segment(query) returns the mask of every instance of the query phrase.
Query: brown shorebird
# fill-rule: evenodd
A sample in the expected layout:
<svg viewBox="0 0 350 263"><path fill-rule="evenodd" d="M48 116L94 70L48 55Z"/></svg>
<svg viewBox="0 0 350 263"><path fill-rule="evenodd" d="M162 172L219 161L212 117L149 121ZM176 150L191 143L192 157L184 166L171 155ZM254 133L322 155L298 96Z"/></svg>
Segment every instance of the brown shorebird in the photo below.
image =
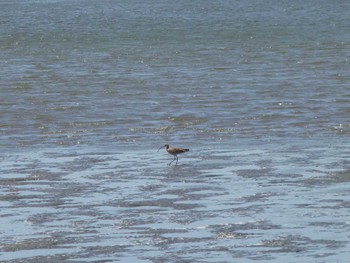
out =
<svg viewBox="0 0 350 263"><path fill-rule="evenodd" d="M176 165L178 161L178 159L177 155L182 153L190 151L188 150L190 149L178 148L172 147L168 144L165 144L165 145L159 148L158 151L162 148L165 147L167 152L175 157L174 158L168 165L171 165L172 162L176 160Z"/></svg>

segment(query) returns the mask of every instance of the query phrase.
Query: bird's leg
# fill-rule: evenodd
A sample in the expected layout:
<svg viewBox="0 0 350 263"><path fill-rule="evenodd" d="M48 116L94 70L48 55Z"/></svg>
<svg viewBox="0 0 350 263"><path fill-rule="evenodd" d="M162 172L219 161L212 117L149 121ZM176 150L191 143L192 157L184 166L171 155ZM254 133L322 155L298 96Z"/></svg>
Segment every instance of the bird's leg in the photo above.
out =
<svg viewBox="0 0 350 263"><path fill-rule="evenodd" d="M171 165L171 163L175 161L176 157L176 155L174 155L174 159L167 165Z"/></svg>
<svg viewBox="0 0 350 263"><path fill-rule="evenodd" d="M178 162L178 157L179 156L175 155L176 159L176 166Z"/></svg>

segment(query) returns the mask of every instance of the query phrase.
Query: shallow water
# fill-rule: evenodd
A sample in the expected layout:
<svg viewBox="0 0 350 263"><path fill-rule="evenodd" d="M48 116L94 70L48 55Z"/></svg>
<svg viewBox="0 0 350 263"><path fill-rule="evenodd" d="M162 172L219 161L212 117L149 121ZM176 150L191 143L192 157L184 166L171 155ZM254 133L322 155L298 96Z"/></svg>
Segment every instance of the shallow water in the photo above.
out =
<svg viewBox="0 0 350 263"><path fill-rule="evenodd" d="M129 151L121 152L94 150L79 147L66 151L41 151L30 154L26 152L7 156L0 173L8 175L1 180L2 231L2 248L1 259L12 262L52 262L65 260L75 262L111 262L118 261L129 262L228 262L235 260L246 262L253 260L277 262L292 262L297 259L316 262L344 262L349 255L348 213L350 200L348 194L349 172L339 168L347 162L349 151L341 150L339 146L315 145L313 141L307 141L311 146L306 146L305 141L291 145L264 145L233 149L209 149L192 152L182 158L177 166L166 166L168 158L156 153L150 155L144 151ZM337 157L329 159L328 154Z"/></svg>
<svg viewBox="0 0 350 263"><path fill-rule="evenodd" d="M277 3L256 1L175 1L131 1L127 3L115 1L44 1L17 1L0 3L1 34L0 45L1 92L0 219L0 261L9 262L302 262L347 262L350 255L349 230L349 203L350 175L349 158L350 110L349 69L348 4L344 2ZM189 148L190 152L180 155L178 165L166 165L173 159L164 150L156 151L164 143Z"/></svg>

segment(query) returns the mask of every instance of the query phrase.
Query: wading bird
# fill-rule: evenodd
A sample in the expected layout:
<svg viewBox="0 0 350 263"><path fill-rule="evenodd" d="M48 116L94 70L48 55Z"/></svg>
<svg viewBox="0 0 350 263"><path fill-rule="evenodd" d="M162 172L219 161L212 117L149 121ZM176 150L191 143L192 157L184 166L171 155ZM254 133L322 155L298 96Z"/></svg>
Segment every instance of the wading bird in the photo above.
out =
<svg viewBox="0 0 350 263"><path fill-rule="evenodd" d="M190 149L178 148L172 147L168 144L164 144L166 145L160 147L158 150L158 152L161 148L165 147L167 152L175 157L174 158L168 165L171 165L172 162L176 160L176 165L178 161L178 156L176 155L186 152L190 151L188 150Z"/></svg>

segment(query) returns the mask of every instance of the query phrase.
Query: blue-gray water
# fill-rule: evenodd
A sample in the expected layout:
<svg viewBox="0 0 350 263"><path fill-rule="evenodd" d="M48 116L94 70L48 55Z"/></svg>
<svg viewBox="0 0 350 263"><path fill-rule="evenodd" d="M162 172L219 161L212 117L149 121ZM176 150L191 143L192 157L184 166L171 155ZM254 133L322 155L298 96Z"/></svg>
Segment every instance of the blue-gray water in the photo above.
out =
<svg viewBox="0 0 350 263"><path fill-rule="evenodd" d="M24 0L20 1L0 1L0 117L0 262L300 262L347 262L350 257L350 117L350 10L350 1L205 1L140 1L102 1ZM156 150L165 143L191 149L188 153L179 156L179 165L166 166L173 158L163 150Z"/></svg>

